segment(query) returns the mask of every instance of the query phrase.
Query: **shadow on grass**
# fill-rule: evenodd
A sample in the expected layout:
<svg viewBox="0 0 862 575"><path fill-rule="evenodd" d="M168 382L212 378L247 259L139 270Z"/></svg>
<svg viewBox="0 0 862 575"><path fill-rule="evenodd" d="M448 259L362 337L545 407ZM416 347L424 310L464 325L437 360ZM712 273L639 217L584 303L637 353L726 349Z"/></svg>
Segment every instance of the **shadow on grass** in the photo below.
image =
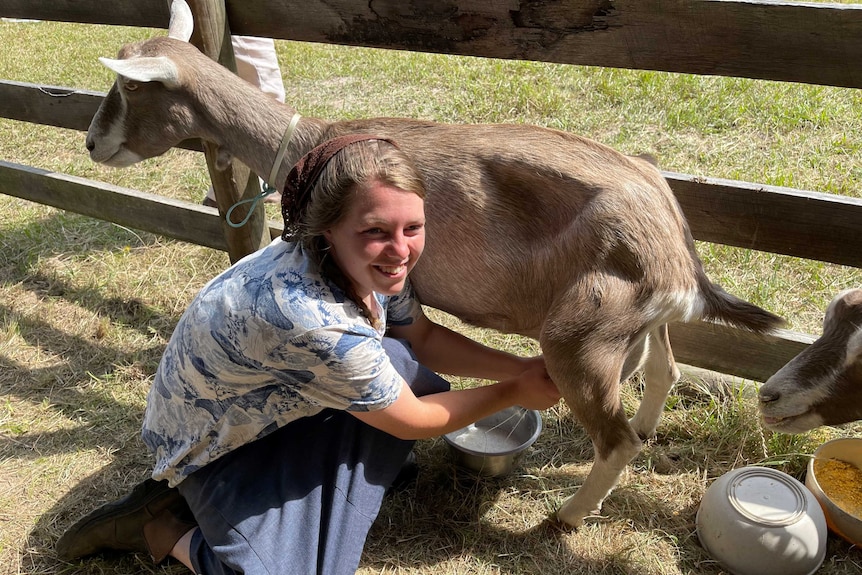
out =
<svg viewBox="0 0 862 575"><path fill-rule="evenodd" d="M583 552L572 541L580 538L589 547L601 546L594 529L589 527L575 531L560 524L553 516L553 511L537 509L526 519L507 520L509 502L502 500L512 493L525 493L535 482L516 473L512 477L496 479L479 478L454 469L453 465L436 461L423 471L416 486L385 501L381 514L371 531L362 566L373 572L398 572L399 568L413 568L422 573L458 573L460 568L473 573L493 572L507 575L624 573L634 575L652 575L653 571L621 553ZM558 484L570 486L583 480L570 474L552 471L544 475L545 487L553 491ZM523 504L542 506L537 498ZM518 516L523 510L511 509L512 516ZM493 507L503 510L499 514L490 513Z"/></svg>
<svg viewBox="0 0 862 575"><path fill-rule="evenodd" d="M104 502L118 498L149 474L151 458L138 436L144 411L139 406L123 401L93 382L114 378L116 366L126 364L155 365L163 350L162 344L126 353L116 349L108 349L101 343L65 333L46 323L18 319L18 333L29 343L63 360L44 367L31 368L0 356L0 397L12 398L53 411L73 424L48 431L34 432L5 429L0 439L0 456L5 460L32 461L36 470L40 460L94 450L111 454L112 462L76 484L40 516L18 553L25 572L35 574L158 573L163 572L147 565L147 559L131 556L116 560L92 559L71 566L58 560L54 552L54 544L64 530L82 515ZM0 323L14 312L0 305ZM146 385L148 381L144 370L135 385ZM63 476L63 471L51 468L51 472Z"/></svg>
<svg viewBox="0 0 862 575"><path fill-rule="evenodd" d="M8 286L17 285L41 298L58 298L104 316L116 324L135 329L146 335L157 333L165 339L169 338L178 318L165 318L138 299L105 298L96 287L74 285L57 277L50 277L33 269L38 261L58 257L64 258L95 254L120 252L130 245L145 246L156 243L156 236L135 232L109 223L66 212L57 212L48 217L29 221L24 225L3 230L3 241L0 245L0 283Z"/></svg>
<svg viewBox="0 0 862 575"><path fill-rule="evenodd" d="M48 510L42 514L29 534L26 547L21 550L22 564L29 566L28 573L60 575L145 574L173 574L188 573L187 569L176 561L157 566L146 556L138 554L107 554L88 557L69 562L58 559L54 550L56 542L65 530L82 516L105 503L115 500L125 495L138 483L148 477L151 468L150 457L141 443L140 446L129 447L110 464L76 484Z"/></svg>
<svg viewBox="0 0 862 575"><path fill-rule="evenodd" d="M0 354L0 397L13 397L35 406L47 405L68 420L80 423L74 430L63 429L51 434L22 434L17 442L40 448L16 456L35 457L99 447L110 451L122 447L128 434L117 430L124 425L139 427L142 415L141 409L119 399L103 387L93 383L127 378L120 383L146 385L164 350L163 343L125 349L112 344L99 333L87 334L74 333L63 324L67 319L58 314L47 320L37 319L38 313L27 314L0 303L0 325L13 327L15 334L42 357L39 368L25 364L18 359ZM96 287L76 285L72 282L32 271L34 261L39 258L116 249L133 241L138 244L142 238L127 230L88 218L59 212L4 232L4 240L0 246L0 283L33 293L39 301L63 301L88 311L109 325L122 327L144 336L148 341L168 339L180 316L165 316L138 299L105 298ZM84 245L69 245L69 239L85 238ZM131 370L131 374L120 373L122 369Z"/></svg>
<svg viewBox="0 0 862 575"><path fill-rule="evenodd" d="M662 493L625 482L608 497L601 517L589 518L583 528L575 530L559 523L554 516L557 507L583 483L593 461L589 438L569 416L546 422L545 432L521 460L514 474L501 478L480 478L456 469L440 440L420 450L421 474L414 488L386 500L370 535L362 566L368 572L399 572L399 568L413 568L419 573L491 572L512 575L555 573L590 574L621 573L640 575L677 572L720 573L720 569L711 567L693 532L696 506L681 511L662 498ZM674 551L667 564L657 571L650 555L639 548L657 540Z"/></svg>
<svg viewBox="0 0 862 575"><path fill-rule="evenodd" d="M0 305L0 325L13 327L15 335L33 349L40 364L29 365L26 359L0 354L0 400L14 406L16 402L30 406L48 423L56 419L64 422L45 431L29 431L29 422L6 417L0 436L0 460L17 463L32 474L44 469L62 483L68 472L61 468L64 456L87 458L86 452L110 453L110 461L82 480L67 480L69 490L38 517L16 551L20 572L51 575L139 573L185 573L181 566L165 568L152 566L146 557L134 556L95 558L69 564L58 560L54 551L55 540L78 518L103 503L120 497L150 473L151 457L138 437L143 413L139 402L127 401L125 395L131 386L146 387L164 350L163 343L124 349L97 334L80 334L80 330L66 329L61 313L43 321L40 313L25 313L8 303ZM111 326L119 326L145 336L148 341L167 338L179 318L164 316L137 299L107 298L96 288L36 272L38 261L56 256L60 258L121 250L126 245L141 245L149 240L121 228L79 216L58 212L18 227L4 228L0 251L0 286L35 294L37 302L50 301L67 303L87 310ZM27 493L24 477L21 482L10 486L10 493ZM0 573L8 573L14 565L2 565Z"/></svg>
<svg viewBox="0 0 862 575"><path fill-rule="evenodd" d="M128 403L123 402L91 383L116 377L117 366L138 365L142 378L146 379L146 372L154 368L165 347L161 344L129 352L111 348L100 342L69 334L46 322L17 318L18 335L45 354L63 359L44 367L28 367L8 357L0 356L3 372L0 376L0 396L14 397L33 405L47 405L65 418L80 423L74 430L63 429L50 434L24 434L18 441L40 446L31 455L40 457L56 453L69 452L98 446L109 450L117 448L126 435L116 433L116 427L141 421L142 411ZM0 324L17 315L6 306L0 306ZM56 441L45 436L58 435ZM101 424L108 424L108 434Z"/></svg>

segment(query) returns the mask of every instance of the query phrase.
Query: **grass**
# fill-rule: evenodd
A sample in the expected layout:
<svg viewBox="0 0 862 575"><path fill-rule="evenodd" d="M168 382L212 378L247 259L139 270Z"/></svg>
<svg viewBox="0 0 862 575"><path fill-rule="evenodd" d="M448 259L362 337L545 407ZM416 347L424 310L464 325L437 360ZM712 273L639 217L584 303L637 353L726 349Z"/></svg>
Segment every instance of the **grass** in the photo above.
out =
<svg viewBox="0 0 862 575"><path fill-rule="evenodd" d="M0 574L184 573L177 565L153 567L141 556L98 558L68 565L53 557L53 543L72 521L98 504L118 497L148 474L150 460L138 437L147 389L164 346L186 304L206 281L228 265L227 255L0 195ZM862 174L862 95L856 90L723 78L442 56L283 42L277 43L288 99L305 115L339 118L397 115L456 122L534 123L581 133L630 153L651 152L671 171L781 185L860 197ZM860 433L860 424L792 436L762 431L748 381L716 381L714 375L690 371L670 397L657 436L634 461L599 516L575 533L562 530L549 518L589 473L592 445L564 405L545 413L545 432L508 479L478 481L453 469L441 440L421 442L417 448L422 470L417 487L388 498L372 531L359 572L414 575L588 573L678 574L722 572L696 541L695 512L709 481L733 468L749 464L770 465L801 478L809 453L826 438ZM817 334L824 306L840 288L862 285L860 270L701 243L699 249L710 275L734 292L788 317L794 329ZM7 48L0 57L0 78L105 91L113 78L96 57L114 55L122 43L162 32L70 24L1 22L0 35ZM0 158L198 202L209 181L202 156L178 149L129 169L113 170L95 165L86 156L81 133L0 120ZM822 574L859 573L862 554L832 536ZM527 354L538 352L533 342L517 337L469 329L445 315L434 317L493 346ZM624 403L631 411L638 405L639 381L624 385ZM455 387L476 385L475 381L454 379Z"/></svg>

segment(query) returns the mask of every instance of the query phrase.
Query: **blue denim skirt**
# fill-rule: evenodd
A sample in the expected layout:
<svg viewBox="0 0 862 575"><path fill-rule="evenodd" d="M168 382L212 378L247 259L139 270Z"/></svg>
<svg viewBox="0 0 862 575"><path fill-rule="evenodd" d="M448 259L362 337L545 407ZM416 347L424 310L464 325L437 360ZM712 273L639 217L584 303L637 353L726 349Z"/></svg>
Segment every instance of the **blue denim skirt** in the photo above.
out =
<svg viewBox="0 0 862 575"><path fill-rule="evenodd" d="M300 419L207 465L186 478L177 487L192 509L199 526L192 539L191 559L197 574L210 575L243 573L249 575L341 575L353 574L357 569L368 532L378 513L387 487L392 483L410 453L414 442L402 440L367 425L346 412L328 409L314 416ZM447 381L418 363L406 342L385 337L384 346L394 366L418 396L449 390Z"/></svg>

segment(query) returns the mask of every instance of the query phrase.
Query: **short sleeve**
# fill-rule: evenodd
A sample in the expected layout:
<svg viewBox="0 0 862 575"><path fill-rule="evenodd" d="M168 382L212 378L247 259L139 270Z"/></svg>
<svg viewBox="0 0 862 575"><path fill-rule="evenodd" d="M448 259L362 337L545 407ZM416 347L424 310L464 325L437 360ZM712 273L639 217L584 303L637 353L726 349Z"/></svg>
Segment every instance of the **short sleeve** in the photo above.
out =
<svg viewBox="0 0 862 575"><path fill-rule="evenodd" d="M342 325L323 328L307 332L292 342L296 346L305 348L317 361L309 367L316 378L300 388L300 394L310 401L323 407L354 411L372 411L385 408L397 399L403 384L403 379L391 363L384 349L379 335L369 326L365 328L353 325Z"/></svg>

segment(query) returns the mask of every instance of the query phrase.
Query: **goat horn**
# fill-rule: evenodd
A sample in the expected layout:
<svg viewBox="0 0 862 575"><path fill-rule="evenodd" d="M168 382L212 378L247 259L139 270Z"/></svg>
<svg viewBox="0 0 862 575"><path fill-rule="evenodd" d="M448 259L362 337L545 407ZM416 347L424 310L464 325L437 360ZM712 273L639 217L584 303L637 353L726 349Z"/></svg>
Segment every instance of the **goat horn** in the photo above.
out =
<svg viewBox="0 0 862 575"><path fill-rule="evenodd" d="M173 0L170 11L170 17L168 37L180 40L184 42L188 42L192 34L194 24L192 11L188 5L184 0Z"/></svg>

